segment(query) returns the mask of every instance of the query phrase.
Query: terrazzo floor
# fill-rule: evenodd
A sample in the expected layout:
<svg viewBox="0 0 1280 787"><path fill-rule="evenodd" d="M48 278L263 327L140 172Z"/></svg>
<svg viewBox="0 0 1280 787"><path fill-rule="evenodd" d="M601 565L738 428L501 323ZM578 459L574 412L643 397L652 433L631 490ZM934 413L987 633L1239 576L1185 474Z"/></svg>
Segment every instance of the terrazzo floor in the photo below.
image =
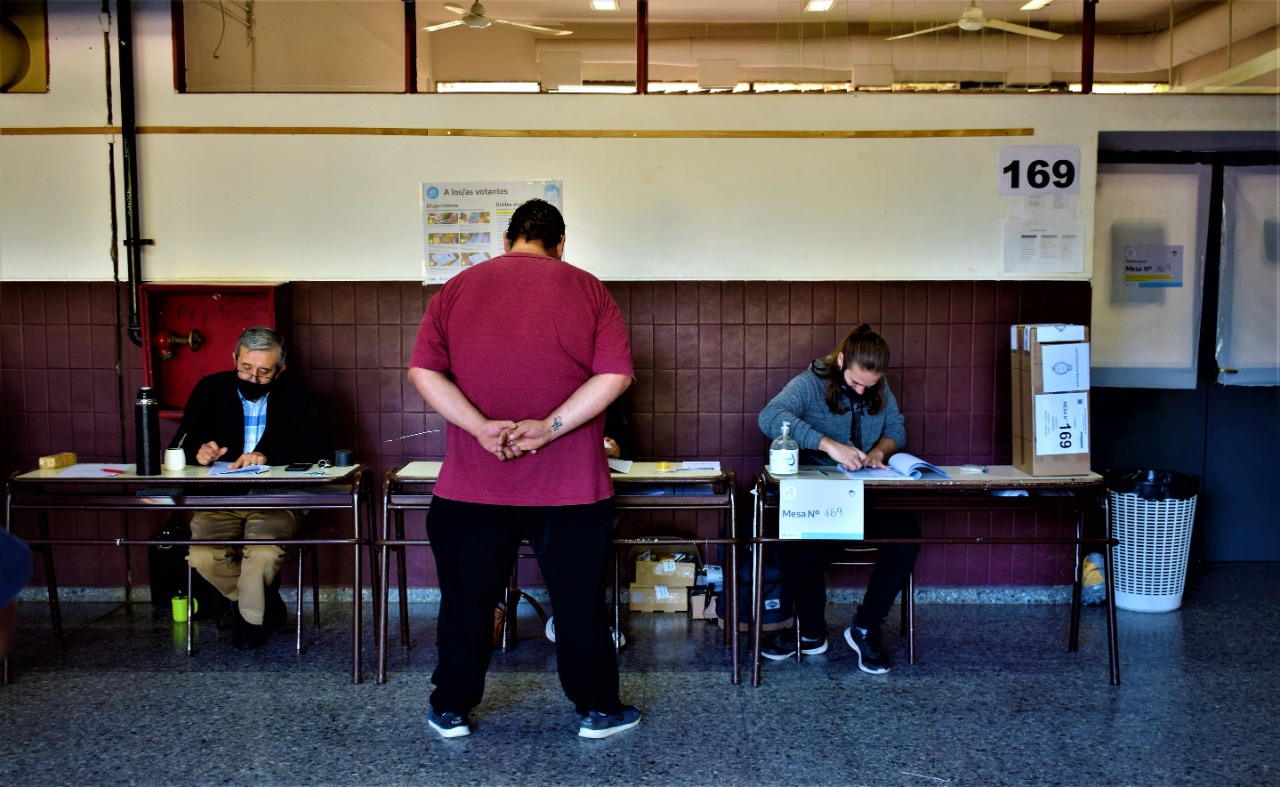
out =
<svg viewBox="0 0 1280 787"><path fill-rule="evenodd" d="M0 687L0 785L607 785L1279 785L1280 564L1214 564L1189 587L1182 610L1167 614L1120 612L1122 686L1108 686L1103 612L1085 608L1079 653L1065 652L1069 608L1063 605L923 604L917 606L918 664L908 665L899 641L894 671L881 677L862 674L839 636L850 608L830 605L831 651L796 662L766 662L762 687L729 683L727 654L715 624L668 615L636 614L625 625L630 642L619 657L624 697L646 713L639 728L605 740L582 740L554 673L554 654L535 615L522 605L520 642L512 652L494 655L485 700L473 713L473 736L443 741L425 726L425 704L434 662L435 604L411 604L414 648L392 652L388 684L375 685L373 636L366 631L364 684L349 683L349 606L326 603L322 630L304 626L304 653L295 657L292 636L277 636L261 652L239 653L209 624L201 624L194 658L183 654L183 628L146 604L118 610L101 602L65 604L71 646L60 656L54 650L44 604L22 605L12 685ZM896 635L896 609L887 633Z"/></svg>

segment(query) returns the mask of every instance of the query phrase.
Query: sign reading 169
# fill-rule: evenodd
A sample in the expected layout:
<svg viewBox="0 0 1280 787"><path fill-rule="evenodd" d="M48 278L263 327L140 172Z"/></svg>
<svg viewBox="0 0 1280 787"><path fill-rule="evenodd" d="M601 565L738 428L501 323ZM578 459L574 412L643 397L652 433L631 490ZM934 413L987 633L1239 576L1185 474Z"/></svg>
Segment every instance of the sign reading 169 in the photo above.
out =
<svg viewBox="0 0 1280 787"><path fill-rule="evenodd" d="M1005 146L1000 149L999 194L1010 195L1079 194L1080 150L1079 146Z"/></svg>

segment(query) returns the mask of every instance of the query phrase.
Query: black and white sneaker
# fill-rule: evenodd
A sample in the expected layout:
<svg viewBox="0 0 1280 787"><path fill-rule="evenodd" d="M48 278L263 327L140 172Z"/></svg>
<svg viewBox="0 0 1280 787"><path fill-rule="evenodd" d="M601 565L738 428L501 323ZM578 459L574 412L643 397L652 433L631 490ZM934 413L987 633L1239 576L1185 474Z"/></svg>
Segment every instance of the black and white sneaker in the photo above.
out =
<svg viewBox="0 0 1280 787"><path fill-rule="evenodd" d="M470 727L465 716L449 712L438 713L433 707L428 716L428 725L438 732L441 737L448 738L467 736L471 734Z"/></svg>
<svg viewBox="0 0 1280 787"><path fill-rule="evenodd" d="M771 660L782 660L796 656L797 645L795 638L794 629L789 628L771 632L762 639L761 650L761 655ZM800 644L800 651L806 655L814 655L825 653L828 648L828 640L824 637L807 638L801 635Z"/></svg>
<svg viewBox="0 0 1280 787"><path fill-rule="evenodd" d="M585 738L600 739L628 730L638 725L641 719L641 713L635 706L625 706L618 714L606 714L594 711L587 713L581 717L578 735Z"/></svg>
<svg viewBox="0 0 1280 787"><path fill-rule="evenodd" d="M844 637L848 645L857 654L859 667L862 671L872 674L884 674L890 670L891 662L889 655L883 648L879 629L865 632L855 626L844 629Z"/></svg>

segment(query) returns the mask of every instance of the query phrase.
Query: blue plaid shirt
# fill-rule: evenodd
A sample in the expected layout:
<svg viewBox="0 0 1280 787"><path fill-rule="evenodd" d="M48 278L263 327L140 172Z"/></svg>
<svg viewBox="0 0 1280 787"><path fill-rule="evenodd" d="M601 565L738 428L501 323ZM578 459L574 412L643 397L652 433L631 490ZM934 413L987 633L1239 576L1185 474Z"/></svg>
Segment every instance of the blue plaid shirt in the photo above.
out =
<svg viewBox="0 0 1280 787"><path fill-rule="evenodd" d="M243 453L249 453L255 450L264 433L266 424L268 393L255 401L248 400L237 390L242 403L244 418L244 440Z"/></svg>

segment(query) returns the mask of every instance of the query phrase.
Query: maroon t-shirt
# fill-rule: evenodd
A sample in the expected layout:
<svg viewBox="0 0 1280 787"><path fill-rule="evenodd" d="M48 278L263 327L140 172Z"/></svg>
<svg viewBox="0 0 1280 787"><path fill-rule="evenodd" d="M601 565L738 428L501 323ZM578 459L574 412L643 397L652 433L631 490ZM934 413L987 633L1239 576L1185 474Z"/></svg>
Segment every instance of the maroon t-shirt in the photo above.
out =
<svg viewBox="0 0 1280 787"><path fill-rule="evenodd" d="M602 283L592 275L556 259L528 253L507 253L456 275L429 301L409 365L448 375L475 406L490 419L544 419L592 376L607 373L634 376L626 329L617 304ZM449 423L446 430L446 455L435 491L445 498L465 502L519 506L591 504L612 496L613 491L603 447L604 413L532 454L503 462L483 449L473 436Z"/></svg>

